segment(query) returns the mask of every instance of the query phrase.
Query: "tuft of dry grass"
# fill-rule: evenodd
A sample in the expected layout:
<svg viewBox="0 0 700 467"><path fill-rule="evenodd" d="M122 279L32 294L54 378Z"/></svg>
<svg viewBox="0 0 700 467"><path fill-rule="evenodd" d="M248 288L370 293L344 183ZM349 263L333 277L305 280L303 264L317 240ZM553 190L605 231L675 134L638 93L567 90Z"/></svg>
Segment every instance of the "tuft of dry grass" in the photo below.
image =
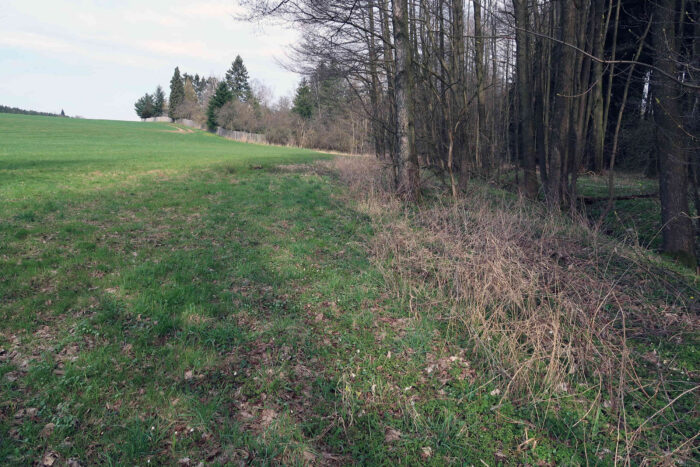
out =
<svg viewBox="0 0 700 467"><path fill-rule="evenodd" d="M460 200L440 196L418 207L406 207L392 195L390 173L378 160L368 157L340 157L322 163L337 173L347 186L359 209L371 217L376 226L373 247L374 257L393 293L404 301L412 314L440 313L460 332L466 332L485 369L493 373L505 397L527 404L541 404L554 407L557 399L567 397L586 401L590 411L605 404L618 412L619 458L629 460L641 430L630 429L626 423L625 398L631 393L650 400L665 392L662 378L651 384L638 376L636 366L643 357L630 344L630 338L651 335L680 339L696 334L699 328L697 294L692 299L685 289L674 286L657 271L658 267L642 252L620 244L545 207L474 182ZM697 397L697 375L689 375L695 384L683 397ZM651 293L659 288L665 290L662 295ZM439 187L427 187L434 193Z"/></svg>

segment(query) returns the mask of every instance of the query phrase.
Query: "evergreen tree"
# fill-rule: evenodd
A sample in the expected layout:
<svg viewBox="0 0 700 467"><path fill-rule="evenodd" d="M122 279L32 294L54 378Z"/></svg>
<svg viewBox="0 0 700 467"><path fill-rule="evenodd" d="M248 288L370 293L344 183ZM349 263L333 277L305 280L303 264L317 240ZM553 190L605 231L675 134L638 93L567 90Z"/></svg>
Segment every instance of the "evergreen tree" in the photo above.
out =
<svg viewBox="0 0 700 467"><path fill-rule="evenodd" d="M61 117L65 117L66 116L64 111L62 108L60 115Z"/></svg>
<svg viewBox="0 0 700 467"><path fill-rule="evenodd" d="M150 94L146 94L135 102L135 110L138 116L143 119L150 118L154 116L154 102L153 98Z"/></svg>
<svg viewBox="0 0 700 467"><path fill-rule="evenodd" d="M207 112L207 125L210 130L214 130L218 126L217 117L218 111L228 102L232 101L234 97L228 85L224 80L217 87L215 93L209 101Z"/></svg>
<svg viewBox="0 0 700 467"><path fill-rule="evenodd" d="M159 117L163 115L164 109L165 99L165 95L161 86L159 85L156 90L153 96L154 116Z"/></svg>
<svg viewBox="0 0 700 467"><path fill-rule="evenodd" d="M172 118L176 118L177 107L183 103L185 95L184 84L182 78L180 74L179 67L176 67L172 78L170 84L169 115Z"/></svg>
<svg viewBox="0 0 700 467"><path fill-rule="evenodd" d="M292 112L293 112L308 120L312 118L313 114L313 99L311 90L305 77L300 83L296 91L296 94L294 98Z"/></svg>
<svg viewBox="0 0 700 467"><path fill-rule="evenodd" d="M247 102L251 96L251 89L248 72L243 62L242 58L238 55L232 64L230 69L226 73L225 80L228 85L233 97L243 102Z"/></svg>

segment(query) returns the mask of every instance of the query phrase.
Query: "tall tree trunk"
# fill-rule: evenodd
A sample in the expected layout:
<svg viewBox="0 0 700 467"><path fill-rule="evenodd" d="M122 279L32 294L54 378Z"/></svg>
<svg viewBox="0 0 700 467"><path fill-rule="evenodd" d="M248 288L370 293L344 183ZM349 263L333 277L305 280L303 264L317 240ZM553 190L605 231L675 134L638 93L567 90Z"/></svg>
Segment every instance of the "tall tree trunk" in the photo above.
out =
<svg viewBox="0 0 700 467"><path fill-rule="evenodd" d="M596 61L593 64L593 75L594 83L592 91L593 97L592 132L593 148L593 156L592 167L595 172L599 172L603 170L604 158L605 133L604 128L603 79L603 63ZM593 50L596 57L602 57L604 52L604 47L606 32L606 28L608 21L604 19L604 0L595 0L593 4L594 11L593 16L593 20L596 28L594 38Z"/></svg>
<svg viewBox="0 0 700 467"><path fill-rule="evenodd" d="M448 133L454 131L456 120L461 119L466 111L467 103L467 92L465 84L466 69L465 64L466 57L464 13L464 0L451 0L452 6L451 10L452 28L451 32L452 54L448 79L451 84L452 91L448 99L453 99L449 120L445 123L448 127ZM464 135L460 132L449 136L453 141L453 150L456 154L454 158L459 165L461 172L461 183L466 182L473 161L468 159Z"/></svg>
<svg viewBox="0 0 700 467"><path fill-rule="evenodd" d="M378 158L382 158L385 152L383 146L384 140L383 133L380 122L379 107L380 93L377 66L378 60L376 47L375 28L375 5L374 0L369 0L368 5L368 20L369 24L368 39L369 63L368 65L370 77L370 87L371 120L372 136L374 141L375 153Z"/></svg>
<svg viewBox="0 0 700 467"><path fill-rule="evenodd" d="M420 186L419 169L417 155L412 143L412 134L414 130L414 122L412 108L413 97L412 58L411 41L409 35L407 0L393 0L394 40L396 55L396 75L395 94L397 125L397 154L399 162L399 177L398 194L408 201L417 201L420 196Z"/></svg>
<svg viewBox="0 0 700 467"><path fill-rule="evenodd" d="M694 241L694 231L690 216L688 197L689 156L687 150L687 137L682 127L681 92L678 84L673 80L657 72L653 73L654 115L656 126L656 148L658 152L660 171L659 175L662 218L663 251L694 269L697 265ZM679 42L678 36L681 32L678 26L680 16L674 0L657 0L654 9L653 43L655 51L654 65L671 77L678 74Z"/></svg>
<svg viewBox="0 0 700 467"><path fill-rule="evenodd" d="M571 118L571 104L574 87L574 70L576 58L573 48L558 44L557 51L558 72L556 82L552 120L551 133L550 168L548 176L547 198L550 203L559 206L566 196L567 167L570 144ZM575 44L576 34L574 23L576 15L575 4L569 0L560 0L558 6L560 10L560 32L559 36L560 40L568 44Z"/></svg>
<svg viewBox="0 0 700 467"><path fill-rule="evenodd" d="M397 153L396 114L394 58L392 42L392 34L390 26L390 19L389 0L381 0L379 11L381 18L384 66L386 75L387 87L387 97L384 107L387 114L386 119L387 122L385 146L391 160L395 187L398 188L399 180L399 162Z"/></svg>
<svg viewBox="0 0 700 467"><path fill-rule="evenodd" d="M591 69L591 59L581 54L577 54L577 84L575 88L578 102L574 105L573 114L576 119L573 123L574 131L574 138L572 142L570 168L570 180L568 192L570 199L571 212L577 209L576 201L577 197L577 186L578 172L581 167L586 146L590 111L590 93L586 91L589 89ZM592 50L592 41L585 38L593 36L595 31L594 21L595 17L591 16L590 6L584 4L579 10L577 22L579 27L578 44L586 50Z"/></svg>
<svg viewBox="0 0 700 467"><path fill-rule="evenodd" d="M476 95L477 105L477 117L475 131L475 165L477 169L483 168L484 163L481 133L486 124L485 120L484 85L484 45L483 30L481 10L481 0L473 0L475 41L475 45L474 62L477 85Z"/></svg>
<svg viewBox="0 0 700 467"><path fill-rule="evenodd" d="M531 74L529 68L529 41L526 32L529 28L527 5L527 0L513 0L516 25L516 65L518 100L519 107L518 116L518 130L519 140L516 144L522 153L522 164L524 172L522 183L522 189L526 195L532 198L536 197L538 190L538 185L536 169L536 160L534 136L534 116L532 110L532 102L530 91L532 85Z"/></svg>

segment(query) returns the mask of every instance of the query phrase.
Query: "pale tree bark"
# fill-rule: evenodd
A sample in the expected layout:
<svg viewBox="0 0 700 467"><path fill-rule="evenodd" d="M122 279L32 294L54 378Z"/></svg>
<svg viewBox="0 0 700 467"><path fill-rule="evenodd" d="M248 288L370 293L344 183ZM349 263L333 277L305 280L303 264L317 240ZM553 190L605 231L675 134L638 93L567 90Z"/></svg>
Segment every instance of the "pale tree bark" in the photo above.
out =
<svg viewBox="0 0 700 467"><path fill-rule="evenodd" d="M381 159L384 155L384 143L385 139L380 125L379 106L380 95L379 84L379 80L377 68L378 60L376 46L375 29L375 7L374 0L369 0L368 5L368 26L369 30L367 34L369 61L368 65L370 77L370 95L372 136L374 143L376 156Z"/></svg>
<svg viewBox="0 0 700 467"><path fill-rule="evenodd" d="M396 60L395 109L396 107L397 135L398 179L398 194L408 201L417 201L420 197L420 179L417 154L412 142L412 133L414 129L414 122L412 109L413 93L411 41L409 35L407 0L393 0L394 39Z"/></svg>
<svg viewBox="0 0 700 467"><path fill-rule="evenodd" d="M398 187L399 181L397 147L396 123L395 90L395 64L392 43L392 33L390 27L390 12L388 0L381 0L381 6L379 10L381 21L384 65L387 85L387 98L383 110L388 114L386 119L389 123L385 142L386 150L392 162L392 168L395 187Z"/></svg>

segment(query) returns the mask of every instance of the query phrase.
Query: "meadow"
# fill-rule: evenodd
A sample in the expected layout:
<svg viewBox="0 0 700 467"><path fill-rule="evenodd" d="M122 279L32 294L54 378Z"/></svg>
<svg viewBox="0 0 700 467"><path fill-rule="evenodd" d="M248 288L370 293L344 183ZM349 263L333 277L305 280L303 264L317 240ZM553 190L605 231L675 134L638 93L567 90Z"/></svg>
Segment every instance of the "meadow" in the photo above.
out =
<svg viewBox="0 0 700 467"><path fill-rule="evenodd" d="M0 114L0 463L7 465L218 465L455 464L603 465L643 459L697 461L697 321L697 283L682 271L640 284L629 263L605 253L621 246L605 243L599 260L608 262L592 285L607 284L629 311L657 310L669 326L640 331L642 322L612 320L608 334L630 332L630 344L609 347L634 363L639 378L622 389L603 372L587 374L586 362L564 367L534 390L520 375L535 378L556 364L542 359L537 346L522 351L538 360L504 376L493 361L506 361L503 344L511 342L504 323L476 323L457 313L477 306L488 315L514 317L516 304L492 283L479 294L455 296L451 287L463 278L497 280L479 251L452 238L462 225L485 239L473 200L454 226L445 217L453 211L434 198L420 211L403 211L361 179L369 170L351 158L333 157L302 149L243 144L166 124L96 121ZM511 196L477 185L470 194L495 212L527 212ZM530 272L546 261L548 274L572 274L583 249L564 258L544 253ZM526 290L528 304L574 307L557 294ZM578 351L573 337L552 360L563 361ZM558 219L558 234L578 239L582 232ZM563 336L580 331L573 319L555 330ZM616 316L615 301L605 299L598 311ZM591 345L608 344L607 335L591 332ZM632 302L633 290L643 289L643 299ZM517 335L514 342L530 342L531 335ZM538 337L543 349L549 345L548 337ZM489 258L507 260L486 249ZM536 238L552 239L541 229ZM591 362L620 362L596 357ZM480 270L459 269L479 264Z"/></svg>

